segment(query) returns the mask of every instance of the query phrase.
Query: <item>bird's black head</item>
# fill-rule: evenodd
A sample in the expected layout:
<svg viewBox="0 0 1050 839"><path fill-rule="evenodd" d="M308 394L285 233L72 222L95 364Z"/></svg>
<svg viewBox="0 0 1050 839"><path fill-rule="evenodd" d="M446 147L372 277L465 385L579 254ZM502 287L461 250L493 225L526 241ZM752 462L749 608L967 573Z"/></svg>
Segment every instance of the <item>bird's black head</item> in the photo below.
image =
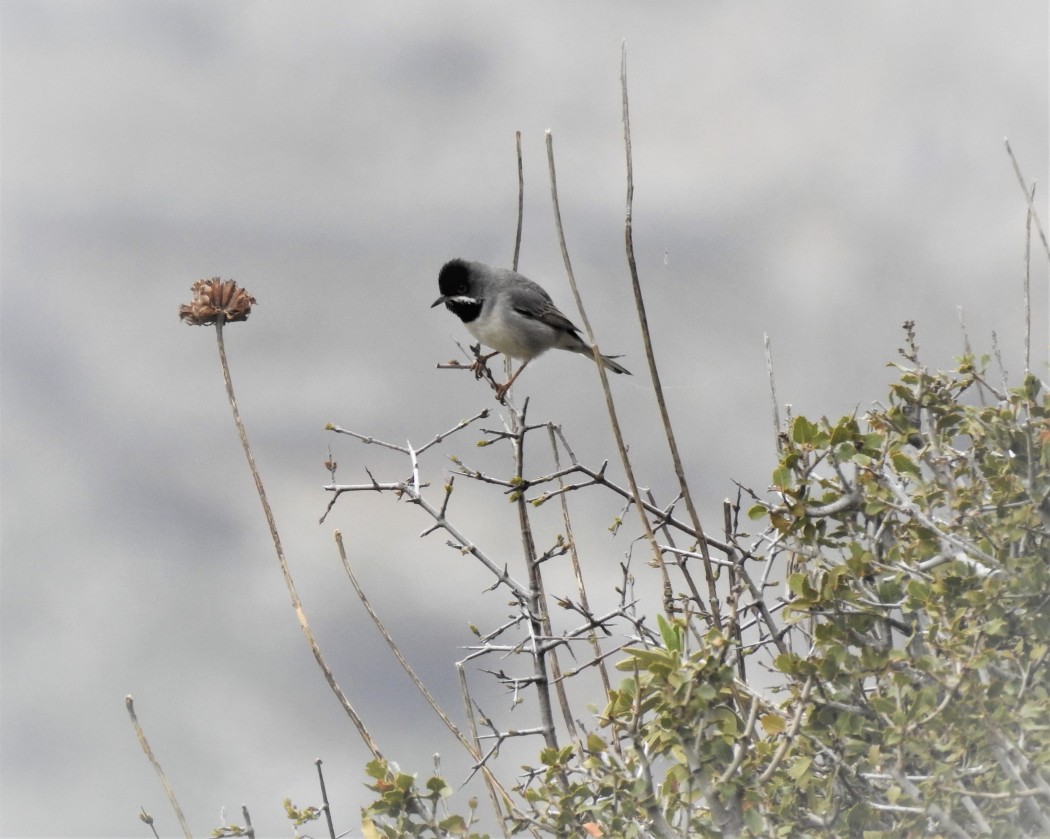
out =
<svg viewBox="0 0 1050 839"><path fill-rule="evenodd" d="M442 295L432 304L431 308L441 303L445 304L447 309L455 314L467 324L479 316L482 306L482 300L477 296L476 285L472 277L471 264L459 258L448 261L442 268L439 274L439 288Z"/></svg>
<svg viewBox="0 0 1050 839"><path fill-rule="evenodd" d="M457 258L449 261L442 267L439 276L439 288L443 297L450 298L458 297L463 298L475 296L471 293L471 273L469 264L465 260Z"/></svg>

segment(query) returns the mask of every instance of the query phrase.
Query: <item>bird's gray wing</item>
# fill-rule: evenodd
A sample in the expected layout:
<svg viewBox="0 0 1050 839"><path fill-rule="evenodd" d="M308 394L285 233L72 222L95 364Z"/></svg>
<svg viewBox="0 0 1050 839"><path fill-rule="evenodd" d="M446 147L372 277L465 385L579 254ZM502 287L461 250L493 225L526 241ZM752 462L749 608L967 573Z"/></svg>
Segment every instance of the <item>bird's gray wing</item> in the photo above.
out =
<svg viewBox="0 0 1050 839"><path fill-rule="evenodd" d="M547 292L539 285L522 277L521 280L510 289L510 303L513 309L525 317L537 320L548 325L557 330L578 333L578 329L555 305Z"/></svg>

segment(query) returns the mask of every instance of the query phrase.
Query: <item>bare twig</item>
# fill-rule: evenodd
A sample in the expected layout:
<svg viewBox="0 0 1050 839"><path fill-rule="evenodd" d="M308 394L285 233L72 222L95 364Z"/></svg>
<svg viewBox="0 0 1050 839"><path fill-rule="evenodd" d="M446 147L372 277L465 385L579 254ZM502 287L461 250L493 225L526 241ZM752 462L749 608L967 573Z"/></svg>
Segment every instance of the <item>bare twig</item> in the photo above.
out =
<svg viewBox="0 0 1050 839"><path fill-rule="evenodd" d="M139 817L141 821L150 827L151 831L156 839L160 839L159 834L156 828L153 817L144 808L140 806L140 812Z"/></svg>
<svg viewBox="0 0 1050 839"><path fill-rule="evenodd" d="M703 561L708 590L710 621L716 626L721 626L720 606L715 582L718 577L712 565L706 538L688 485L666 403L652 344L633 246L633 165L628 98L626 40L622 46L621 72L622 110L627 168L627 190L625 224L625 243L636 307L655 395L679 487L694 529L698 535L699 548ZM646 525L648 533L655 546L655 539L652 535L650 526ZM640 498L635 494L636 501Z"/></svg>
<svg viewBox="0 0 1050 839"><path fill-rule="evenodd" d="M248 839L255 839L255 832L251 820L249 811L246 805L242 805L242 815L245 821L245 833Z"/></svg>
<svg viewBox="0 0 1050 839"><path fill-rule="evenodd" d="M305 614L285 557L274 517L247 437L246 430L240 416L234 392L223 340L223 322L221 316L216 322L216 332L219 355L228 398L237 430L263 509L275 549L281 572L290 596L293 609L313 654L327 681L354 725L366 746L375 758L382 757L378 747L368 732L361 717L357 713L335 680L334 675L323 656Z"/></svg>
<svg viewBox="0 0 1050 839"><path fill-rule="evenodd" d="M132 695L125 696L125 702L132 724L141 747L158 775L170 803L175 813L186 839L191 839L192 835L183 813L170 783L152 750L141 726L138 721L134 708ZM152 819L149 823L152 826Z"/></svg>
<svg viewBox="0 0 1050 839"><path fill-rule="evenodd" d="M783 441L779 413L779 406L775 382L774 369L771 352L771 341L768 333L763 333L765 356L771 396L775 443L776 450L779 455L782 451Z"/></svg>
<svg viewBox="0 0 1050 839"><path fill-rule="evenodd" d="M515 242L512 263L512 270L517 271L522 237L523 223L523 202L524 188L521 131L515 131L518 179L518 209Z"/></svg>
<svg viewBox="0 0 1050 839"><path fill-rule="evenodd" d="M631 497L635 503L663 581L665 611L671 611L671 583L650 520L646 514L642 498L626 448L609 385L606 370L600 360L601 354L595 340L571 266L561 218L554 161L552 136L549 130L546 135L552 199L557 230L563 258L572 291L591 347L602 384L612 429L631 490Z"/></svg>
<svg viewBox="0 0 1050 839"><path fill-rule="evenodd" d="M451 719L444 711L404 657L396 643L375 611L354 573L348 559L341 532L336 530L334 536L341 562L350 582L374 624L387 643L396 659L408 675L413 684L439 718L477 764L482 760L480 751L474 742L464 735ZM502 823L503 815L498 803L499 798L510 805L511 800L510 795L495 776L486 767L482 767L484 778L497 813Z"/></svg>
<svg viewBox="0 0 1050 839"><path fill-rule="evenodd" d="M570 547L570 559L577 586L581 606L589 612L590 608L576 544L570 519L567 501L563 495L561 501L562 518L565 529L565 535ZM599 664L599 670L607 702L611 686L607 669L602 658L601 644L596 633L591 632L589 639ZM554 426L548 424L548 432L556 470L561 468L559 448Z"/></svg>
<svg viewBox="0 0 1050 839"><path fill-rule="evenodd" d="M1036 184L1034 181L1027 197L1029 208L1026 215L1026 227L1024 265L1024 277L1023 288L1025 316L1024 321L1024 369L1025 377L1030 373L1031 334L1031 290L1030 285L1031 263L1031 240L1032 212L1031 207L1034 203Z"/></svg>
<svg viewBox="0 0 1050 839"><path fill-rule="evenodd" d="M542 577L541 563L538 559L526 502L523 493L517 496L516 504L519 520L519 529L529 582L527 609L531 652L538 705L547 748L558 749L558 743L551 699L547 655L541 648L540 637L551 635L551 629ZM526 417L529 402L527 398L521 411L511 410L511 429L513 444L513 453L516 477L523 476L525 459ZM567 698L560 692L564 711L567 707ZM552 660L551 664L557 677L557 662ZM571 727L571 715L566 715Z"/></svg>
<svg viewBox="0 0 1050 839"><path fill-rule="evenodd" d="M700 594L686 561L687 557L694 555L689 552L683 552L689 556L678 555L678 549L674 542L673 535L667 521L675 505L682 495L679 495L664 511L656 523L657 529L662 532L667 545L660 548L669 551L676 557L676 564L689 589L690 595L701 615L710 626L710 617L707 613ZM655 498L651 490L647 490L645 495L650 505L656 507Z"/></svg>
<svg viewBox="0 0 1050 839"><path fill-rule="evenodd" d="M448 729L475 760L479 758L468 738L463 734L441 707L400 651L399 647L372 606L351 567L348 559L341 532L336 529L334 536L342 566L359 598L373 623L384 639L398 662L408 675L414 685Z"/></svg>
<svg viewBox="0 0 1050 839"><path fill-rule="evenodd" d="M1013 152L1008 139L1004 137L1004 144L1011 161L1018 183L1024 193L1031 217L1035 224L1048 258L1050 260L1050 246L1034 203L1034 188L1030 194L1017 160Z"/></svg>
<svg viewBox="0 0 1050 839"><path fill-rule="evenodd" d="M1017 160L1013 152L1008 139L1004 137L1004 144L1018 182L1026 198L1030 222L1034 222L1045 253L1050 260L1050 246L1034 203L1034 196L1035 192L1034 185L1030 192Z"/></svg>
<svg viewBox="0 0 1050 839"><path fill-rule="evenodd" d="M434 524L424 530L420 535L425 536L437 530L444 530L454 539L449 544L462 553L470 554L483 563L497 579L497 584L506 585L519 600L526 601L528 597L528 589L512 577L506 567L501 567L485 553L475 545L447 518L446 511L448 500L447 493L440 510L432 505L407 482L397 482L383 483L374 482L373 484L324 486L325 490L339 495L346 492L367 491L391 492L404 497L421 508L434 520Z"/></svg>
<svg viewBox="0 0 1050 839"><path fill-rule="evenodd" d="M315 761L315 765L317 769L322 800L323 804L322 808L325 814L327 824L329 832L330 839L336 839L336 835L325 783L322 767L322 759L318 757Z"/></svg>
<svg viewBox="0 0 1050 839"><path fill-rule="evenodd" d="M456 668L458 674L473 745L470 753L481 755L475 765L475 772L487 766L488 754L482 755L481 740L478 731L476 717L474 711L474 705L471 699L464 664L457 661ZM486 787L489 793L489 798L504 836L509 839L510 834L506 824L506 818L501 805L501 798L495 789L498 782L494 775L486 769L485 777L493 776L493 783L486 783ZM502 799L510 805L509 797L503 792Z"/></svg>
<svg viewBox="0 0 1050 839"><path fill-rule="evenodd" d="M447 438L480 420L487 418L490 414L490 410L486 408L469 418L462 420L447 430L434 435L434 437L425 444L415 450L416 454L421 454L432 447L441 443ZM409 454L409 448L399 445L380 440L370 435L364 435L351 430L342 428L333 424L328 424L325 429L335 433L350 436L366 444L372 444L393 450L403 454Z"/></svg>

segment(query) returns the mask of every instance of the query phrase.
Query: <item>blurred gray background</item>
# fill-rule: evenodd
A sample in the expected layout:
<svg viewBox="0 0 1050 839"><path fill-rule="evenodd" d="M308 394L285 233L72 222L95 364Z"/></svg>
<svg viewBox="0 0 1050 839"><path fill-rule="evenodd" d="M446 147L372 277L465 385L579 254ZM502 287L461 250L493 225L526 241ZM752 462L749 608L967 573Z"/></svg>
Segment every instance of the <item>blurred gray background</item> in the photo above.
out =
<svg viewBox="0 0 1050 839"><path fill-rule="evenodd" d="M331 530L343 530L358 574L408 656L456 719L463 720L453 665L473 639L466 622L490 629L506 616L506 595L439 535L417 539L428 522L418 510L385 497L345 496L322 527L329 445L344 483L405 478L408 465L393 454L324 432L327 421L397 443L419 444L492 403L490 392L464 373L436 370L468 336L452 314L431 308L439 266L453 255L510 265L517 203L514 131L522 131L526 194L521 270L544 285L577 322L552 222L543 132L553 131L564 223L573 266L601 345L636 373L611 381L640 481L667 502L674 492L634 314L623 248L625 181L619 78L621 39L627 38L635 171L635 242L659 364L705 523L716 534L734 480L763 491L776 461L762 335L771 335L780 399L798 413L835 418L883 399L905 319L915 319L925 364L945 368L962 349L960 306L975 351L991 352L993 331L1014 384L1022 371L1025 206L1002 143L1006 135L1047 207L1047 10L1045 2L663 3L7 2L2 6L2 693L0 697L0 832L5 836L146 836L136 814L143 805L169 836L178 829L128 723L123 698L129 693L198 836L249 806L260 836L291 835L279 802L319 803L313 759L324 759L338 827L357 825L367 756L318 671L292 614L224 397L212 330L185 327L176 315L198 277L234 277L260 301L249 322L226 329L236 389L306 610L343 686L387 756L425 777L435 751L453 783L466 777L462 756L395 666L344 579ZM594 365L558 352L533 364L515 389L535 421L555 420L590 466L615 456ZM593 597L606 606L637 529L632 516L616 538L606 530L621 504L595 489L571 498ZM450 512L472 538L523 578L513 507L495 490L459 479ZM475 428L426 455L420 467L438 494L453 453L501 478L512 474L506 450L475 448ZM1033 369L1046 374L1047 263L1033 257ZM509 714L510 699L478 674L471 676L487 711L505 725L532 725L531 701ZM562 530L553 504L536 513L541 550ZM643 589L651 575L638 550L633 568ZM550 468L537 437L535 470Z"/></svg>

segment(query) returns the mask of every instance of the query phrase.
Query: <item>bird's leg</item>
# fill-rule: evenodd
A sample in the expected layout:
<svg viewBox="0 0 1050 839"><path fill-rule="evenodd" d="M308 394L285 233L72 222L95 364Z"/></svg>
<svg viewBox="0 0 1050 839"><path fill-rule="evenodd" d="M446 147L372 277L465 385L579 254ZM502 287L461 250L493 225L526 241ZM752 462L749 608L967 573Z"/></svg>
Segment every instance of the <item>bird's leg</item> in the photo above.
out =
<svg viewBox="0 0 1050 839"><path fill-rule="evenodd" d="M501 404L505 403L505 397L512 384L525 368L529 362L525 361L521 366L510 378L505 384L497 386L496 391L496 398Z"/></svg>

